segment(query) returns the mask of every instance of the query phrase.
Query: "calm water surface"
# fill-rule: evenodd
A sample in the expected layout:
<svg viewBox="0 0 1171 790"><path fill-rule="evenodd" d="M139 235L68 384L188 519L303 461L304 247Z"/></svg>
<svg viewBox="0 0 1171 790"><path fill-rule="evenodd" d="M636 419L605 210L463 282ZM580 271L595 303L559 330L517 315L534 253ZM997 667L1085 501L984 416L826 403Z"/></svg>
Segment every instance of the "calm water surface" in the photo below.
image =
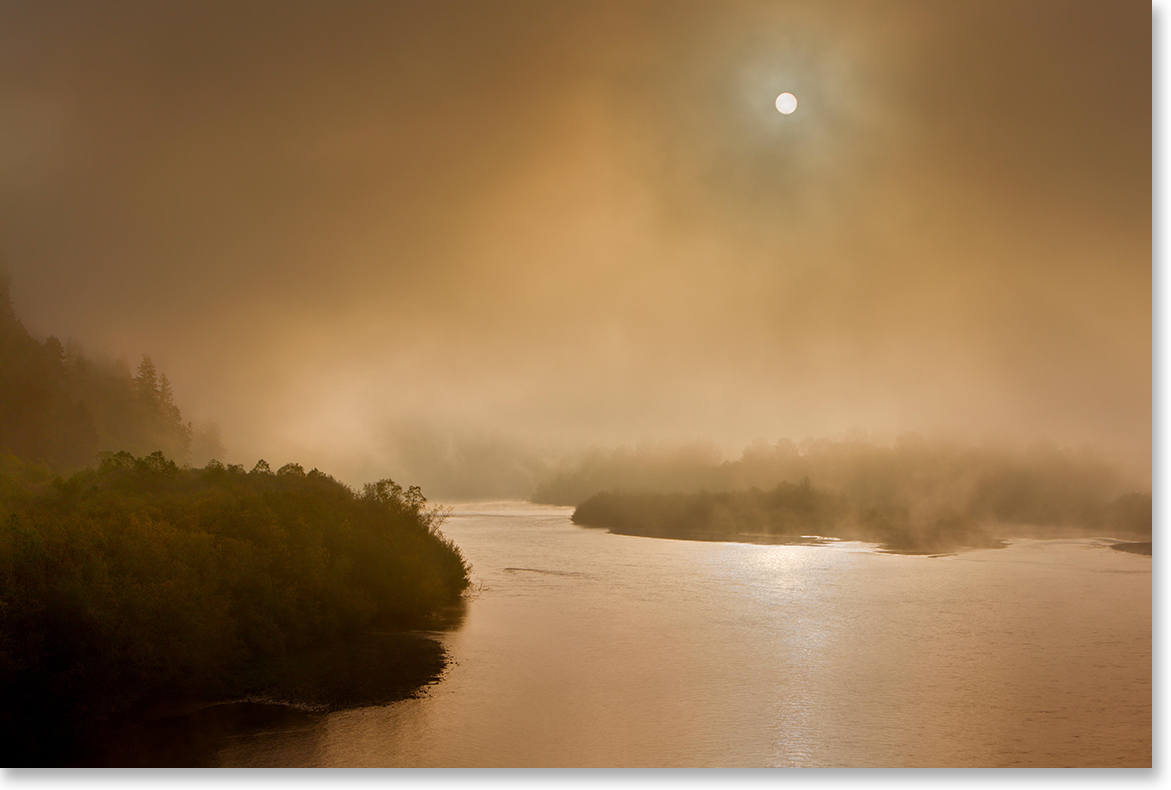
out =
<svg viewBox="0 0 1171 790"><path fill-rule="evenodd" d="M458 508L443 529L464 550L480 588L459 627L439 635L452 659L444 677L417 699L319 717L310 723L234 736L217 757L226 766L572 767L577 766L1149 766L1151 762L1151 558L1111 550L1101 541L1022 541L1004 549L930 558L879 554L866 544L783 546L678 541L615 535L571 524L571 509L507 504Z"/></svg>

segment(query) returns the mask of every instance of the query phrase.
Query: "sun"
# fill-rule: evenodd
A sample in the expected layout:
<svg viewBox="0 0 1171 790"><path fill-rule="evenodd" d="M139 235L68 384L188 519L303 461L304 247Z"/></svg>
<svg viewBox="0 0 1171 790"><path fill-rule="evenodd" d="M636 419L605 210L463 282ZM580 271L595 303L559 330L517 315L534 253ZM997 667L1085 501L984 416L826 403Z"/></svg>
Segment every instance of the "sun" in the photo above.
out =
<svg viewBox="0 0 1171 790"><path fill-rule="evenodd" d="M793 113L797 107L798 102L795 96L791 93L786 92L780 94L776 99L775 103L778 111L783 114L787 115Z"/></svg>

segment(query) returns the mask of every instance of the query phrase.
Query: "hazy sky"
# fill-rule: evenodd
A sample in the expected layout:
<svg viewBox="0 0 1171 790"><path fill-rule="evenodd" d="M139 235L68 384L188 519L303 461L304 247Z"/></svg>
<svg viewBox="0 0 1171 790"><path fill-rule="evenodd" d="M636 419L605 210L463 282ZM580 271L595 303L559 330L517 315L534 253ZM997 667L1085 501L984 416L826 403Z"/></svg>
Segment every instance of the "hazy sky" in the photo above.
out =
<svg viewBox="0 0 1171 790"><path fill-rule="evenodd" d="M839 434L854 426L881 433L948 430L1094 443L1109 452L1148 462L1151 445L1151 6L1118 0L975 2L632 2L324 2L72 3L0 2L0 259L11 272L17 312L35 334L77 339L91 350L155 358L187 416L218 421L233 460L320 465L365 458L370 478L411 474L393 467L398 437L423 430L487 434L554 447L710 438L734 450L754 439ZM798 96L798 111L782 116L772 104L782 90Z"/></svg>

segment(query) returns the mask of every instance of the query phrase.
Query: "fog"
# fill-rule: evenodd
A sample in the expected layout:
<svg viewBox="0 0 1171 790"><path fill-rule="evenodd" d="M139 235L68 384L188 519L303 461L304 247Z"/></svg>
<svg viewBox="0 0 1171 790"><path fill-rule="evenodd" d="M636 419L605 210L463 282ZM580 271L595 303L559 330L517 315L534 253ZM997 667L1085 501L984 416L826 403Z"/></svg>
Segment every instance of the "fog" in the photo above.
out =
<svg viewBox="0 0 1171 790"><path fill-rule="evenodd" d="M133 360L146 353L168 375L186 417L219 425L229 462L315 465L353 483L388 477L453 496L524 491L549 463L594 445L710 441L734 458L752 440L842 435L851 430L1090 445L1149 483L1152 433L1151 18L1146 4L1105 2L595 2L203 2L198 4L9 2L0 5L0 262L11 275L14 306L27 328ZM772 103L786 89L799 97L797 112L781 116Z"/></svg>

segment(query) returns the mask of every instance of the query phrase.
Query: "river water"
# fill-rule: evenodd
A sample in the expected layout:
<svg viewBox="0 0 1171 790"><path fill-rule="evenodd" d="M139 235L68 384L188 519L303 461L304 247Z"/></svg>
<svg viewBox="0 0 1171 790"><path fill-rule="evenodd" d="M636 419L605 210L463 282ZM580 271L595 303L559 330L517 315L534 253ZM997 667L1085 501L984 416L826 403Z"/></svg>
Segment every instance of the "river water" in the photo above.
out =
<svg viewBox="0 0 1171 790"><path fill-rule="evenodd" d="M1152 558L1110 550L1105 540L1019 541L1006 548L935 557L887 555L861 543L795 546L692 542L615 535L571 524L571 509L506 503L458 507L443 529L465 552L478 587L460 624L439 634L451 659L444 676L419 697L385 706L341 712L231 737L215 758L224 766L575 767L782 766L1111 767L1151 765Z"/></svg>

